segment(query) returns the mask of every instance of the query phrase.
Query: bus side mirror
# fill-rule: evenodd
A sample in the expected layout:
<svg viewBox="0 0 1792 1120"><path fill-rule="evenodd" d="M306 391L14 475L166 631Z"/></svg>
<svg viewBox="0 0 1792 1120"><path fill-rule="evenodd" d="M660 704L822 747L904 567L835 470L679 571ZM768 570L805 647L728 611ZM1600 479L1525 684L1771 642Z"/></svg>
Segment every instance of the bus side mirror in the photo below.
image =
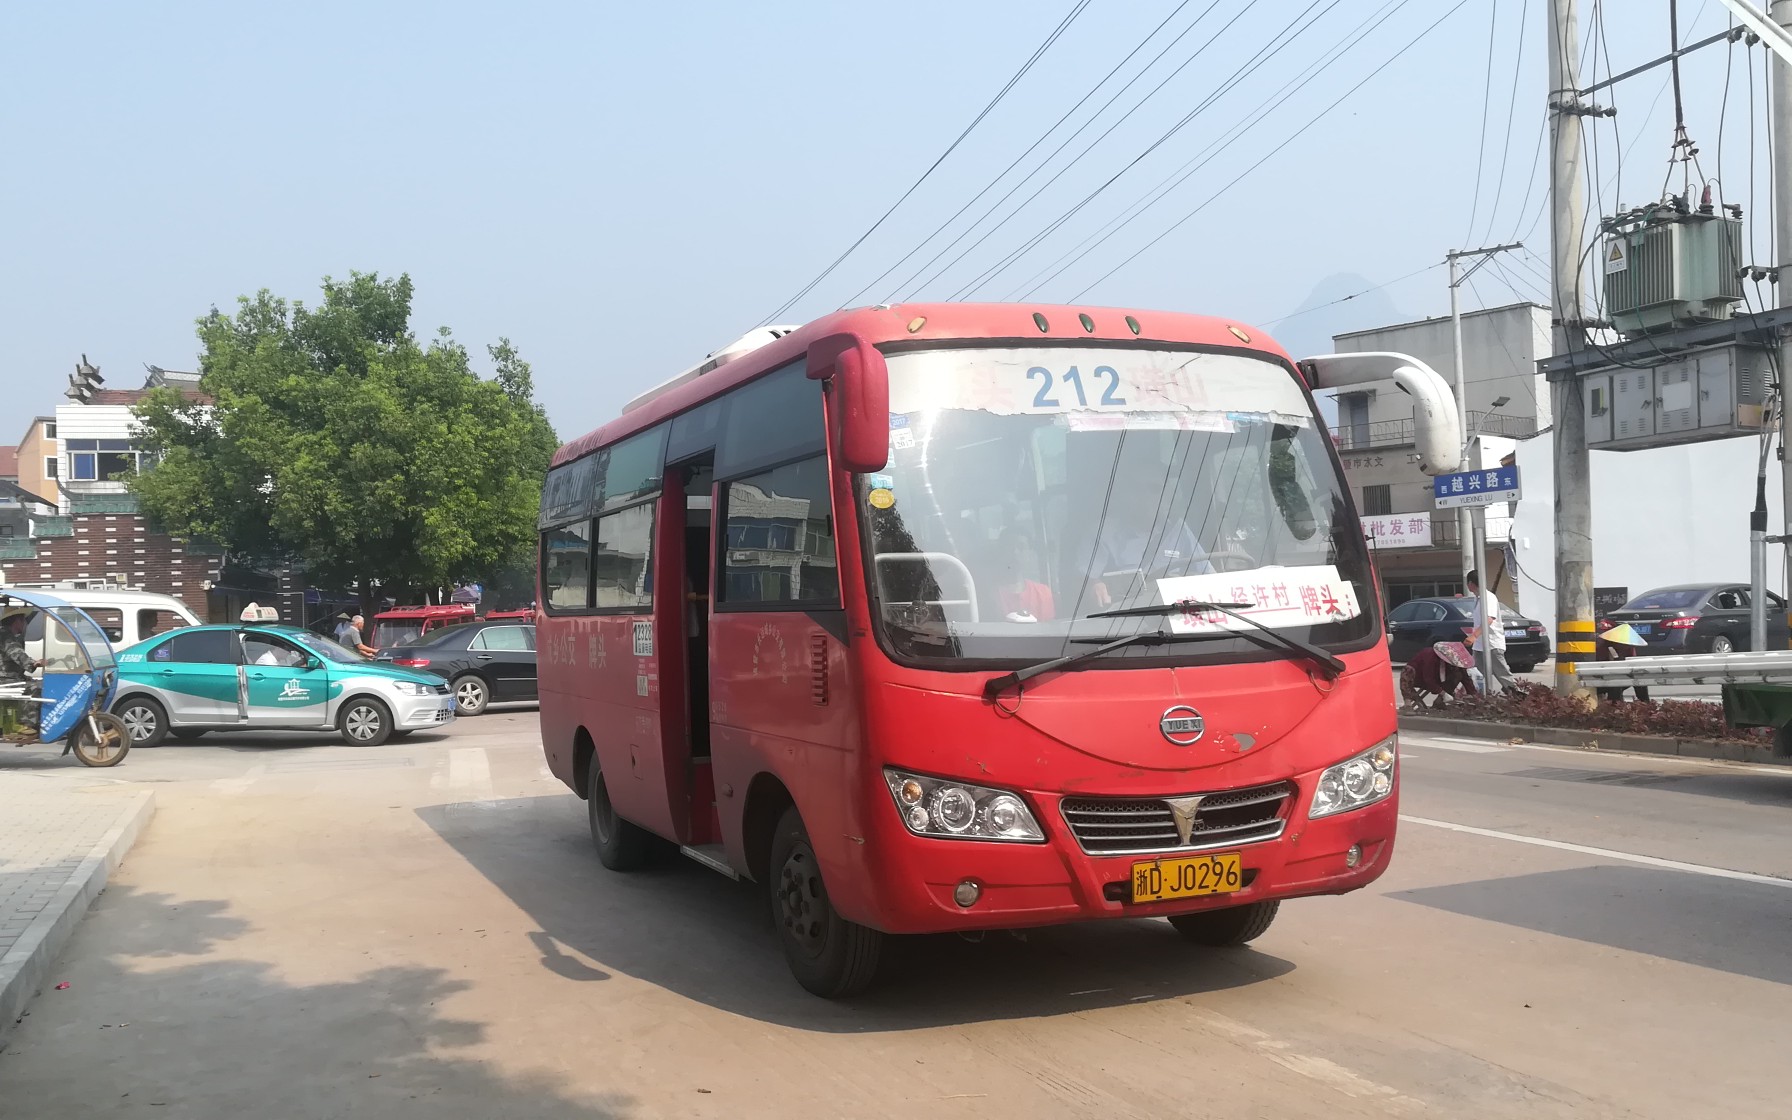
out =
<svg viewBox="0 0 1792 1120"><path fill-rule="evenodd" d="M834 336L811 347L807 371L811 378L824 379L828 382L828 402L838 463L851 473L879 472L887 463L889 434L888 375L883 355L873 346L853 336Z"/></svg>

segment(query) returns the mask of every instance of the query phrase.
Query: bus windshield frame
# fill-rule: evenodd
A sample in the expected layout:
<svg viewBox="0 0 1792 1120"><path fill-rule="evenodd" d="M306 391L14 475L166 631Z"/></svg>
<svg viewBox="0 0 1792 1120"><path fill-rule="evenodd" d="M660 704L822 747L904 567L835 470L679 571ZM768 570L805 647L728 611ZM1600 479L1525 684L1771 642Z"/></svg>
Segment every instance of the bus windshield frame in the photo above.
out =
<svg viewBox="0 0 1792 1120"><path fill-rule="evenodd" d="M1371 560L1327 430L1302 379L1284 360L1262 350L1195 345L983 339L885 346L890 385L891 451L884 470L852 478L869 609L882 652L905 668L958 671L1015 669L1168 623L1160 617L1091 618L1102 610L1195 599L1249 603L1271 627L1337 655L1370 648L1382 635ZM1295 655L1212 613L1169 620L1178 632L1209 630L1209 642L1145 643L1102 657L1098 667L1131 668L1284 660ZM1300 614L1303 597L1334 604L1321 622Z"/></svg>

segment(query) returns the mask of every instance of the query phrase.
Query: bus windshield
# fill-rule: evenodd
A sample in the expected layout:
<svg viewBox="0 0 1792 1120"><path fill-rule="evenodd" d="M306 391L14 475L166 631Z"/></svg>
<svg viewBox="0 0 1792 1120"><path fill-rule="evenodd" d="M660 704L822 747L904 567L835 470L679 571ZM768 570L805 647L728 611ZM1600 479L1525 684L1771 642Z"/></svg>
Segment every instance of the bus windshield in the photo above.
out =
<svg viewBox="0 0 1792 1120"><path fill-rule="evenodd" d="M1210 641L1136 647L1113 656L1183 662L1290 655L1249 635L1251 625L1210 611L1099 618L1100 613L1194 600L1238 605L1260 624L1329 649L1358 645L1375 632L1369 560L1318 420L1289 368L1238 352L1034 347L918 350L888 354L891 444L886 470L856 479L870 548L874 611L892 652L909 661L1027 662L1089 647L1085 641L1167 626L1182 633L1209 631Z"/></svg>

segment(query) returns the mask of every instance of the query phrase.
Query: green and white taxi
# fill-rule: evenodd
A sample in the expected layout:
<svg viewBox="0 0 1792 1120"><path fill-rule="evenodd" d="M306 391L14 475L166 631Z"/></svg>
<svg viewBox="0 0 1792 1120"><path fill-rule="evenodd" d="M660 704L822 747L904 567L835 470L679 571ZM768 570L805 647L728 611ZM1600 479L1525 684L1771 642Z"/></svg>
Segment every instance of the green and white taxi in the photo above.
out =
<svg viewBox="0 0 1792 1120"><path fill-rule="evenodd" d="M208 625L185 628L147 639L118 653L119 685L112 711L124 721L135 746L155 746L170 737L180 740L219 730L337 731L350 745L370 746L426 728L443 728L454 719L455 698L442 678L368 659L312 632L281 625Z"/></svg>

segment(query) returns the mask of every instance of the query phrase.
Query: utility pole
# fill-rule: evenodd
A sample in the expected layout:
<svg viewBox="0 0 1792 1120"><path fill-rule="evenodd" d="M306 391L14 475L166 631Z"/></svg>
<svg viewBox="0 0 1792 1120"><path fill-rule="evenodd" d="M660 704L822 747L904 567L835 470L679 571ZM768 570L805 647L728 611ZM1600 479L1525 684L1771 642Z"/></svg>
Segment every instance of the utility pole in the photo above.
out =
<svg viewBox="0 0 1792 1120"><path fill-rule="evenodd" d="M1777 290L1779 307L1792 309L1792 170L1787 161L1792 152L1792 65L1781 51L1769 50L1771 114L1770 128L1771 150L1777 165L1769 164L1777 235L1773 250L1773 267L1778 270ZM1781 383L1780 410L1780 446L1782 477L1782 534L1792 538L1792 455L1787 452L1788 371L1792 371L1792 337L1781 336L1777 365ZM1768 12L1774 24L1792 34L1792 0L1775 0ZM1792 565L1788 565L1787 581L1781 590L1792 599ZM1751 647L1757 650L1765 649L1765 635ZM1792 541L1782 540L1782 549L1792 550Z"/></svg>
<svg viewBox="0 0 1792 1120"><path fill-rule="evenodd" d="M1579 95L1578 59L1580 51L1576 0L1550 0L1548 47L1549 110L1551 126L1551 232L1553 352L1560 355L1586 349L1581 292L1581 267L1585 221L1583 175L1582 115L1587 111ZM1586 442L1585 401L1578 376L1571 371L1555 374L1550 384L1554 431L1556 594L1557 631L1555 689L1563 694L1581 691L1575 669L1595 653L1589 455Z"/></svg>
<svg viewBox="0 0 1792 1120"><path fill-rule="evenodd" d="M1459 287L1498 253L1522 247L1521 242L1469 250L1456 250L1445 253L1449 271L1449 291L1452 328L1455 396L1461 430L1459 437L1466 457L1470 448L1469 417L1467 402L1461 318L1459 304ZM1465 590L1467 573L1484 566L1485 552L1484 542L1477 543L1473 538L1471 509L1464 507L1456 510L1462 572ZM1460 262L1467 258L1478 258L1466 273L1462 272Z"/></svg>

